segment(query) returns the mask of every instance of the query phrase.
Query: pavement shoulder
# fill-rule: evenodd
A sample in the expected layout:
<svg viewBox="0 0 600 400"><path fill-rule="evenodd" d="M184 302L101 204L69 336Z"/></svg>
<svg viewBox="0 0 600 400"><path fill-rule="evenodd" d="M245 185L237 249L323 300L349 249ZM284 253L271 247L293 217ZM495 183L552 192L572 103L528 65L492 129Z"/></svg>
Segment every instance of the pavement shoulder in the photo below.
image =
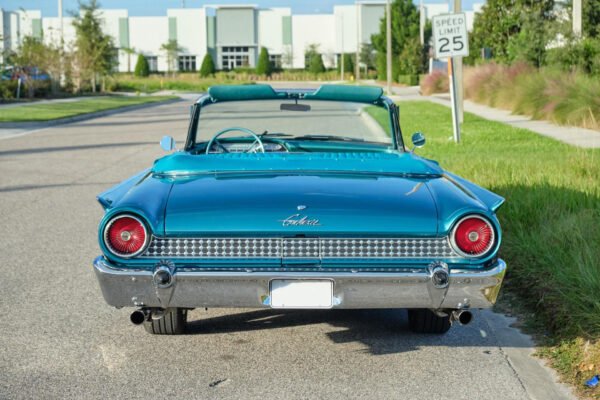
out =
<svg viewBox="0 0 600 400"><path fill-rule="evenodd" d="M541 359L534 357L535 344L532 338L511 326L517 319L512 318L484 309L480 314L482 318L496 337L498 342L503 344L501 349L505 356L508 363L523 386L530 398L534 400L553 400L576 399L570 388L560 382L556 372L545 364Z"/></svg>

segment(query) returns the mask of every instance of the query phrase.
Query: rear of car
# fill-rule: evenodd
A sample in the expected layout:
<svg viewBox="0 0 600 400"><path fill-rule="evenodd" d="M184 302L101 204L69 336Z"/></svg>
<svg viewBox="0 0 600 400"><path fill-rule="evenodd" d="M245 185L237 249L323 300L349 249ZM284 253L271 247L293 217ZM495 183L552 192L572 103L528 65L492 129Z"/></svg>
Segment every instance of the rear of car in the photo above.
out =
<svg viewBox="0 0 600 400"><path fill-rule="evenodd" d="M390 122L388 142L359 142L354 138L323 140L326 135L296 138L277 130L279 138L270 138L266 132L259 136L260 147L251 139L222 139L212 148L210 137L199 138L199 110L190 125L195 137L183 152L174 153L156 162L153 168L98 196L106 212L98 230L102 254L93 263L106 302L114 307L136 307L130 318L152 333L170 334L184 331L187 310L200 307L240 307L289 309L376 308L408 308L411 328L418 332L445 333L453 321L469 323L473 308L487 308L494 305L507 265L497 256L502 234L495 212L504 201L499 196L446 172L435 163L403 150L392 103L387 108ZM380 92L371 99L358 88L356 97L367 96L366 104L385 102ZM231 120L252 125L256 110ZM209 131L221 132L217 113ZM338 109L325 107L330 119L338 117ZM241 90L243 95L262 93L261 102L268 92ZM354 102L345 109L356 115ZM262 146L262 152L245 152L238 149L255 150ZM276 99L287 99L273 90Z"/></svg>

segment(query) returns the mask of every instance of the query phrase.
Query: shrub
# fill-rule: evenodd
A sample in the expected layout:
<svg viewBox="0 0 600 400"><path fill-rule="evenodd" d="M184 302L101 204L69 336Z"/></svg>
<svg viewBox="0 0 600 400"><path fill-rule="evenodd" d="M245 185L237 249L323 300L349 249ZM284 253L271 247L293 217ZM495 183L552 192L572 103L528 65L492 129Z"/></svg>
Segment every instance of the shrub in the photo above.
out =
<svg viewBox="0 0 600 400"><path fill-rule="evenodd" d="M269 54L266 48L262 47L259 57L256 69L256 74L264 76L270 76L272 72L272 64L269 58Z"/></svg>
<svg viewBox="0 0 600 400"><path fill-rule="evenodd" d="M406 75L402 74L397 76L396 81L401 84L403 85L410 86L415 86L419 84L419 75L406 74Z"/></svg>
<svg viewBox="0 0 600 400"><path fill-rule="evenodd" d="M449 81L448 77L446 73L440 70L435 70L430 74L426 75L420 82L420 88L421 94L426 95L430 95L436 93L445 93L449 92Z"/></svg>
<svg viewBox="0 0 600 400"><path fill-rule="evenodd" d="M146 58L141 54L138 57L134 71L134 75L137 77L147 77L149 74L149 66Z"/></svg>
<svg viewBox="0 0 600 400"><path fill-rule="evenodd" d="M308 67L309 72L314 73L312 74L317 74L325 72L325 66L324 66L321 54L317 53L311 55L310 60L309 69Z"/></svg>
<svg viewBox="0 0 600 400"><path fill-rule="evenodd" d="M0 101L3 101L11 99L15 97L16 96L17 84L18 84L16 80L0 80Z"/></svg>
<svg viewBox="0 0 600 400"><path fill-rule="evenodd" d="M200 77L206 78L207 77L214 75L215 71L215 65L212 57L210 53L206 53L206 54L203 59L200 70Z"/></svg>
<svg viewBox="0 0 600 400"><path fill-rule="evenodd" d="M582 72L597 76L600 76L600 38L587 38L582 40L569 42L565 46L549 50L547 60L549 65L555 65L566 71L578 70Z"/></svg>

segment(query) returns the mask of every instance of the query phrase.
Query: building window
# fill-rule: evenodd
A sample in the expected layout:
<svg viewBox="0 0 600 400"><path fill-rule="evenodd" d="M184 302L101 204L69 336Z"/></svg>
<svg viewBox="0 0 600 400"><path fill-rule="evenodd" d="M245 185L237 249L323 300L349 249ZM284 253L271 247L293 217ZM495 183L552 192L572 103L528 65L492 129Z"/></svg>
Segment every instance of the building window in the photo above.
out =
<svg viewBox="0 0 600 400"><path fill-rule="evenodd" d="M240 67L248 67L250 64L249 47L222 47L222 68L230 70Z"/></svg>
<svg viewBox="0 0 600 400"><path fill-rule="evenodd" d="M269 60L274 68L279 69L282 67L282 55L280 54L269 54Z"/></svg>
<svg viewBox="0 0 600 400"><path fill-rule="evenodd" d="M145 56L146 59L148 64L149 70L151 72L156 72L158 71L158 67L157 56Z"/></svg>
<svg viewBox="0 0 600 400"><path fill-rule="evenodd" d="M196 71L196 56L180 56L179 55L178 60L179 71Z"/></svg>

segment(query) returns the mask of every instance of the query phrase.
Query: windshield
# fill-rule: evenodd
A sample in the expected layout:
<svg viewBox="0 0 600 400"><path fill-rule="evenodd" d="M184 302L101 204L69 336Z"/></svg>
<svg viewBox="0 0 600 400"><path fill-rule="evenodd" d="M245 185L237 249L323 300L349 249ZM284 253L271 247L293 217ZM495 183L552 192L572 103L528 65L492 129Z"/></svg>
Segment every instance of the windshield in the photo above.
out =
<svg viewBox="0 0 600 400"><path fill-rule="evenodd" d="M258 135L269 137L278 137L288 140L298 139L337 141L335 140L374 142L388 145L392 144L389 113L385 108L361 103L308 100L299 100L298 105L303 106L304 111L280 109L294 107L295 101L291 99L276 100L236 101L211 104L201 109L196 134L196 143L209 141L216 134L225 129L236 127L249 129ZM230 132L223 137L231 137L249 136L242 132Z"/></svg>

